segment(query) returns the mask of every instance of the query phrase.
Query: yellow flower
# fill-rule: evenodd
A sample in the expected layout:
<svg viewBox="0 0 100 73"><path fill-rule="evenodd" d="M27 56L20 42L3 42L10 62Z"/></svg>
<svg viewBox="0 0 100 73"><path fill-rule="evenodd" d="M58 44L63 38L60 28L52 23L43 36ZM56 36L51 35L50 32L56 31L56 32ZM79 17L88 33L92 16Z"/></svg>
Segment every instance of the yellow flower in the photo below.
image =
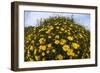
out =
<svg viewBox="0 0 100 73"><path fill-rule="evenodd" d="M64 31L64 28L61 28L61 31Z"/></svg>
<svg viewBox="0 0 100 73"><path fill-rule="evenodd" d="M30 50L32 51L33 50L33 46L30 46Z"/></svg>
<svg viewBox="0 0 100 73"><path fill-rule="evenodd" d="M31 43L34 44L34 40L32 40Z"/></svg>
<svg viewBox="0 0 100 73"><path fill-rule="evenodd" d="M28 50L27 52L27 56L30 57L30 51Z"/></svg>
<svg viewBox="0 0 100 73"><path fill-rule="evenodd" d="M51 32L51 29L50 29L45 32L48 34Z"/></svg>
<svg viewBox="0 0 100 73"><path fill-rule="evenodd" d="M48 50L45 52L48 54L51 52Z"/></svg>
<svg viewBox="0 0 100 73"><path fill-rule="evenodd" d="M78 38L83 38L83 36L80 32L79 36L81 37Z"/></svg>
<svg viewBox="0 0 100 73"><path fill-rule="evenodd" d="M52 47L52 44L49 44L47 45L49 49L50 48Z"/></svg>
<svg viewBox="0 0 100 73"><path fill-rule="evenodd" d="M63 47L62 47L64 51L68 51L70 49L69 45L63 45Z"/></svg>
<svg viewBox="0 0 100 73"><path fill-rule="evenodd" d="M58 56L57 54L57 59L62 60L63 58L63 57L60 53Z"/></svg>
<svg viewBox="0 0 100 73"><path fill-rule="evenodd" d="M66 24L66 22L62 22L65 24Z"/></svg>
<svg viewBox="0 0 100 73"><path fill-rule="evenodd" d="M36 37L33 38L36 39Z"/></svg>
<svg viewBox="0 0 100 73"><path fill-rule="evenodd" d="M69 31L65 30L66 33Z"/></svg>
<svg viewBox="0 0 100 73"><path fill-rule="evenodd" d="M84 33L84 31L81 32Z"/></svg>
<svg viewBox="0 0 100 73"><path fill-rule="evenodd" d="M45 45L41 45L40 47L39 45L39 49L43 50L44 52L46 50L46 46Z"/></svg>
<svg viewBox="0 0 100 73"><path fill-rule="evenodd" d="M57 51L54 49L52 49L52 52L55 53Z"/></svg>
<svg viewBox="0 0 100 73"><path fill-rule="evenodd" d="M56 29L59 29L59 26L56 26Z"/></svg>
<svg viewBox="0 0 100 73"><path fill-rule="evenodd" d="M30 38L31 36L31 34L30 34L26 37Z"/></svg>
<svg viewBox="0 0 100 73"><path fill-rule="evenodd" d="M68 31L68 35L71 35L70 31L69 33Z"/></svg>
<svg viewBox="0 0 100 73"><path fill-rule="evenodd" d="M37 52L37 49L34 50L34 56Z"/></svg>
<svg viewBox="0 0 100 73"><path fill-rule="evenodd" d="M35 56L36 61L40 60L40 56Z"/></svg>
<svg viewBox="0 0 100 73"><path fill-rule="evenodd" d="M45 36L41 34L40 36L42 37Z"/></svg>
<svg viewBox="0 0 100 73"><path fill-rule="evenodd" d="M58 39L59 39L59 35L56 35L55 38Z"/></svg>
<svg viewBox="0 0 100 73"><path fill-rule="evenodd" d="M77 51L77 54L81 53L79 52L81 51Z"/></svg>
<svg viewBox="0 0 100 73"><path fill-rule="evenodd" d="M59 33L62 34L61 30Z"/></svg>
<svg viewBox="0 0 100 73"><path fill-rule="evenodd" d="M72 24L69 26L72 27L74 25Z"/></svg>
<svg viewBox="0 0 100 73"><path fill-rule="evenodd" d="M72 49L71 49L67 51L67 55L70 56L75 56L75 54Z"/></svg>
<svg viewBox="0 0 100 73"><path fill-rule="evenodd" d="M29 58L30 61L35 61L31 58Z"/></svg>
<svg viewBox="0 0 100 73"><path fill-rule="evenodd" d="M31 41L31 38L29 37L27 37L27 41Z"/></svg>
<svg viewBox="0 0 100 73"><path fill-rule="evenodd" d="M60 44L63 45L67 42L66 41L65 39L61 39Z"/></svg>
<svg viewBox="0 0 100 73"><path fill-rule="evenodd" d="M72 47L75 49L77 49L81 46L77 43L72 43Z"/></svg>
<svg viewBox="0 0 100 73"><path fill-rule="evenodd" d="M45 56L45 52L42 52L42 56Z"/></svg>
<svg viewBox="0 0 100 73"><path fill-rule="evenodd" d="M69 28L69 30L72 30L72 28Z"/></svg>
<svg viewBox="0 0 100 73"><path fill-rule="evenodd" d="M67 39L71 41L73 41L74 38L72 36L68 36Z"/></svg>
<svg viewBox="0 0 100 73"><path fill-rule="evenodd" d="M56 41L53 43L58 44L61 42L59 40L54 40Z"/></svg>
<svg viewBox="0 0 100 73"><path fill-rule="evenodd" d="M45 52L48 54L51 52L48 50Z"/></svg>
<svg viewBox="0 0 100 73"><path fill-rule="evenodd" d="M58 23L55 23L55 25L58 25Z"/></svg>
<svg viewBox="0 0 100 73"><path fill-rule="evenodd" d="M48 26L50 27L48 28L52 30L53 28L53 26Z"/></svg>
<svg viewBox="0 0 100 73"><path fill-rule="evenodd" d="M39 42L40 44L44 44L46 40L47 39L41 38L40 37Z"/></svg>
<svg viewBox="0 0 100 73"><path fill-rule="evenodd" d="M51 36L48 36L48 38L51 38Z"/></svg>

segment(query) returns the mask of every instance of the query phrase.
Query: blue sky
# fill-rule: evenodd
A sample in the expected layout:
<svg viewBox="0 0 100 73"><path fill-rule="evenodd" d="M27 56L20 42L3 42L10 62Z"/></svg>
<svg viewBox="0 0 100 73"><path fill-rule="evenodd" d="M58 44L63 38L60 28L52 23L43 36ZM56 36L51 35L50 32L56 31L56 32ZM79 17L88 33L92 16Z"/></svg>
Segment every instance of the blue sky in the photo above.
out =
<svg viewBox="0 0 100 73"><path fill-rule="evenodd" d="M75 22L80 24L81 25L85 26L87 28L85 29L90 29L90 14L76 13L69 13L65 12L67 13L63 12L62 13L58 12L46 12L32 11L25 11L24 14L25 19L24 17L25 21L24 19L25 25L24 23L25 27L32 26L36 26L37 22L42 18L47 18L51 16L59 16L57 15L62 16L63 16L71 18L73 14L73 18Z"/></svg>

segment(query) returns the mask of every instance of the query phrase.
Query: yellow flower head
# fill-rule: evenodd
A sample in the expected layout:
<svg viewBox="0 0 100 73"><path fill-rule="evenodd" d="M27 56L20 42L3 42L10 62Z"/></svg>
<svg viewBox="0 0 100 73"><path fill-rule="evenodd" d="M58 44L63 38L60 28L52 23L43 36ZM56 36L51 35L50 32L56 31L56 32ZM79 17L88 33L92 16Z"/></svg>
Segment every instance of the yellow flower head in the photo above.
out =
<svg viewBox="0 0 100 73"><path fill-rule="evenodd" d="M34 55L36 55L37 51L37 49L34 50Z"/></svg>
<svg viewBox="0 0 100 73"><path fill-rule="evenodd" d="M42 52L42 56L45 56L45 54L46 53Z"/></svg>
<svg viewBox="0 0 100 73"><path fill-rule="evenodd" d="M65 30L66 33L69 31Z"/></svg>
<svg viewBox="0 0 100 73"><path fill-rule="evenodd" d="M53 26L49 26L49 29L52 30L53 28Z"/></svg>
<svg viewBox="0 0 100 73"><path fill-rule="evenodd" d="M30 61L35 61L31 58L29 58Z"/></svg>
<svg viewBox="0 0 100 73"><path fill-rule="evenodd" d="M67 42L66 41L65 39L61 39L60 44L63 45Z"/></svg>
<svg viewBox="0 0 100 73"><path fill-rule="evenodd" d="M57 51L54 49L52 49L52 52L55 53Z"/></svg>
<svg viewBox="0 0 100 73"><path fill-rule="evenodd" d="M35 56L36 61L40 60L40 56Z"/></svg>
<svg viewBox="0 0 100 73"><path fill-rule="evenodd" d="M43 37L45 35L42 34L39 36Z"/></svg>
<svg viewBox="0 0 100 73"><path fill-rule="evenodd" d="M56 26L56 29L59 29L59 26Z"/></svg>
<svg viewBox="0 0 100 73"><path fill-rule="evenodd" d="M58 44L61 42L59 40L54 40L56 41L53 43Z"/></svg>
<svg viewBox="0 0 100 73"><path fill-rule="evenodd" d="M46 41L46 39L42 38L40 38L39 41L40 44L44 44Z"/></svg>
<svg viewBox="0 0 100 73"><path fill-rule="evenodd" d="M61 31L64 31L64 28L61 28Z"/></svg>
<svg viewBox="0 0 100 73"><path fill-rule="evenodd" d="M26 37L30 38L32 35L30 34Z"/></svg>
<svg viewBox="0 0 100 73"><path fill-rule="evenodd" d="M59 33L62 34L61 30Z"/></svg>
<svg viewBox="0 0 100 73"><path fill-rule="evenodd" d="M75 54L71 48L68 52L67 50L67 55L70 56L75 56Z"/></svg>
<svg viewBox="0 0 100 73"><path fill-rule="evenodd" d="M39 45L39 49L43 50L44 52L46 50L46 46L45 45L41 45L40 47Z"/></svg>
<svg viewBox="0 0 100 73"><path fill-rule="evenodd" d="M51 36L48 36L48 38L51 38Z"/></svg>
<svg viewBox="0 0 100 73"><path fill-rule="evenodd" d="M83 38L83 36L80 32L79 37L82 38Z"/></svg>
<svg viewBox="0 0 100 73"><path fill-rule="evenodd" d="M58 56L57 54L57 59L62 60L63 58L63 57L60 53Z"/></svg>
<svg viewBox="0 0 100 73"><path fill-rule="evenodd" d="M56 34L55 39L59 39L59 35L57 35Z"/></svg>
<svg viewBox="0 0 100 73"><path fill-rule="evenodd" d="M50 29L45 32L48 34L51 32L51 29Z"/></svg>
<svg viewBox="0 0 100 73"><path fill-rule="evenodd" d="M33 38L36 39L36 37Z"/></svg>
<svg viewBox="0 0 100 73"><path fill-rule="evenodd" d="M69 41L73 41L74 38L72 36L68 36L67 38Z"/></svg>
<svg viewBox="0 0 100 73"><path fill-rule="evenodd" d="M63 45L63 47L62 47L64 51L68 51L70 49L69 45Z"/></svg>
<svg viewBox="0 0 100 73"><path fill-rule="evenodd" d="M55 23L55 25L58 25L58 23Z"/></svg>
<svg viewBox="0 0 100 73"><path fill-rule="evenodd" d="M32 40L31 43L34 44L34 40Z"/></svg>
<svg viewBox="0 0 100 73"><path fill-rule="evenodd" d="M51 52L48 50L45 52L48 54Z"/></svg>
<svg viewBox="0 0 100 73"><path fill-rule="evenodd" d="M52 47L52 44L49 44L47 45L49 49L50 48Z"/></svg>
<svg viewBox="0 0 100 73"><path fill-rule="evenodd" d="M30 51L28 50L27 52L27 56L30 57Z"/></svg>
<svg viewBox="0 0 100 73"><path fill-rule="evenodd" d="M32 51L33 50L33 46L30 46L30 50Z"/></svg>
<svg viewBox="0 0 100 73"><path fill-rule="evenodd" d="M75 49L77 49L81 46L77 43L72 43L72 47Z"/></svg>

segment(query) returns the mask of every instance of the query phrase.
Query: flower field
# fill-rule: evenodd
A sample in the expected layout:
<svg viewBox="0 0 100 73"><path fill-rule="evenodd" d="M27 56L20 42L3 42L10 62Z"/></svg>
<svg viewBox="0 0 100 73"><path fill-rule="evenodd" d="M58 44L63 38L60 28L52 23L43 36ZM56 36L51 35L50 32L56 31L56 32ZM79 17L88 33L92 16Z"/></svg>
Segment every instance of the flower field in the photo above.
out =
<svg viewBox="0 0 100 73"><path fill-rule="evenodd" d="M33 26L25 27L24 30L24 60L27 61L38 61L55 60L59 60L76 59L85 59L90 58L90 31L86 29L85 28L84 26L77 24L72 19L64 17L65 16L54 16L56 17L51 17L41 20L40 21L40 22L37 27Z"/></svg>

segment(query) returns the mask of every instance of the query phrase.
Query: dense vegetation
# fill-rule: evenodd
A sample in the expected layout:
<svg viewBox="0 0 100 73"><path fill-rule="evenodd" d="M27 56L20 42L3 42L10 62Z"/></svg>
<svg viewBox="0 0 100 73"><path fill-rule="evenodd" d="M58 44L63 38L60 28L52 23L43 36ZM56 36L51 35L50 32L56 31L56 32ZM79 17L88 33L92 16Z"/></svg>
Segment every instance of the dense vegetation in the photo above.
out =
<svg viewBox="0 0 100 73"><path fill-rule="evenodd" d="M54 16L56 17L51 17L41 20L40 21L39 26L35 27L31 26L29 27L25 27L24 34L25 32L24 37L25 35L24 40L24 47L25 51L24 53L25 59L25 61L39 61L44 60L42 61L47 60L56 60L73 59L83 59L90 58L90 31L86 29L84 29L86 28L80 25L75 23L73 19L71 19L61 16Z"/></svg>

